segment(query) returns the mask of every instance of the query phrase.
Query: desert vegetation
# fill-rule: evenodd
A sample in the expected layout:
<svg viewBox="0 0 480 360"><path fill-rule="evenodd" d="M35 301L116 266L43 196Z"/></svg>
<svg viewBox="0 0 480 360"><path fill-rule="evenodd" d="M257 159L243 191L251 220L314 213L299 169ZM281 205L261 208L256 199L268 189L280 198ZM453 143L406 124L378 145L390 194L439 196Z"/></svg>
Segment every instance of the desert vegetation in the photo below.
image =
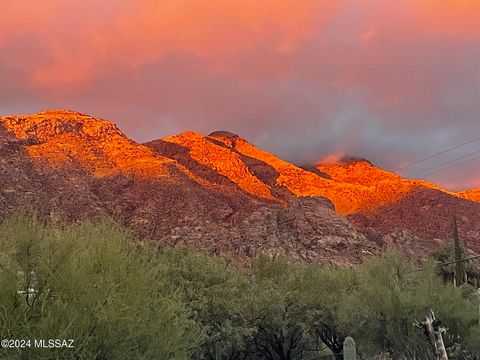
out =
<svg viewBox="0 0 480 360"><path fill-rule="evenodd" d="M361 358L431 359L431 343L415 322L422 321L427 311L433 309L447 331L445 341L452 358L462 353L467 359L480 354L479 300L474 287L468 284L454 286L439 270L434 259L421 265L409 261L399 252L390 250L380 257L371 257L358 267L336 268L297 262L285 257L256 257L248 267L240 267L229 257L209 257L184 248L157 247L147 240L141 240L109 221L68 225L52 221L45 222L32 215L19 215L6 219L0 226L0 332L3 339L74 339L74 347L43 349L28 347L20 349L0 349L1 359L146 359L271 360L318 359L327 354L340 354L344 337L353 336Z"/></svg>

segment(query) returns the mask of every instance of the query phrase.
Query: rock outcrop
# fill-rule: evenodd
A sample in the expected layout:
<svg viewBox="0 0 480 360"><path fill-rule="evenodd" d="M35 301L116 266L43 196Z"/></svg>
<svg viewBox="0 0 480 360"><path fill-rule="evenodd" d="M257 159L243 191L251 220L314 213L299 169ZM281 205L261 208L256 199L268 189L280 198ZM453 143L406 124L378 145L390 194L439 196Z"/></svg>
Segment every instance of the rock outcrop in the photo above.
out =
<svg viewBox="0 0 480 360"><path fill-rule="evenodd" d="M274 255L284 253L299 259L336 264L350 264L359 262L363 256L380 251L380 247L373 244L347 220L335 212L331 202L322 197L297 197L288 190L274 184L278 176L276 170L238 152L215 139L192 133L183 134L144 145L138 144L126 137L113 123L71 111L48 111L37 114L0 117L0 123L0 219L21 209L35 209L43 216L52 216L71 221L87 218L96 219L106 216L112 217L141 236L146 236L162 244L184 244L211 254L230 253L243 263L258 253Z"/></svg>
<svg viewBox="0 0 480 360"><path fill-rule="evenodd" d="M240 258L250 257L261 253L273 256L284 254L306 261L317 262L339 265L359 263L363 257L377 253L382 247L372 242L363 234L357 231L353 225L347 220L336 213L328 200L323 198L305 197L300 197L289 201L286 207L259 206L240 221L229 226L224 226L217 224L196 227L194 231L187 225L183 227L178 227L172 230L171 237L175 242L194 247L200 241L207 247L210 253L218 253L222 251L226 251Z"/></svg>
<svg viewBox="0 0 480 360"><path fill-rule="evenodd" d="M230 253L243 263L260 252L274 256L283 253L299 259L334 264L351 264L359 262L363 256L376 253L388 246L396 246L414 258L424 258L444 240L449 238L452 217L457 216L461 236L471 251L480 252L480 223L476 220L480 210L478 189L455 194L426 181L406 179L377 167L365 160L300 168L254 146L235 134L225 131L215 132L207 136L189 132L154 141L141 145L129 139L111 122L75 112L59 110L30 115L0 117L0 219L21 209L35 209L44 216L56 216L71 221L112 217L141 236L146 236L162 244L187 245L211 254Z"/></svg>

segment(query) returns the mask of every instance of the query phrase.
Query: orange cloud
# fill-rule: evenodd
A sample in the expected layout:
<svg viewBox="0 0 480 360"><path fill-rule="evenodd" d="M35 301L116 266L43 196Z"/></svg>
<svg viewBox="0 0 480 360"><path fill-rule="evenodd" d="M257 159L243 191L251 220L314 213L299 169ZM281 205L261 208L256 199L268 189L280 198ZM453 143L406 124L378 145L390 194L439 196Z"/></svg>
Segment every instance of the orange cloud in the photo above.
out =
<svg viewBox="0 0 480 360"><path fill-rule="evenodd" d="M477 0L444 0L440 1L434 0L410 0L409 4L412 8L412 13L418 24L421 24L424 31L429 33L433 33L438 36L460 36L464 38L480 38L480 2Z"/></svg>
<svg viewBox="0 0 480 360"><path fill-rule="evenodd" d="M41 7L35 1L21 0L4 6L0 15L0 44L8 37L31 33L36 41L41 42L49 57L49 64L37 66L31 61L32 85L51 89L79 86L93 77L98 70L112 62L134 68L158 59L167 51L185 51L209 60L215 66L212 71L228 68L230 62L235 63L235 58L239 53L267 45L279 54L291 52L297 43L309 35L321 22L329 19L337 5L327 0L305 0L300 2L293 0L266 0L256 1L234 0L163 0L85 1L80 3L72 0L57 1L53 0L42 1Z"/></svg>
<svg viewBox="0 0 480 360"><path fill-rule="evenodd" d="M51 90L81 87L106 67L116 64L132 69L158 59L168 51L185 51L207 60L213 73L228 71L247 76L245 61L241 54L267 51L272 55L281 57L292 53L301 42L312 36L318 36L336 17L341 16L341 10L355 5L351 0L332 1L328 0L257 0L143 0L103 1L87 0L80 2L73 0L45 0L40 3L33 0L18 0L3 4L0 16L0 46L9 38L31 34L32 40L39 43L49 60L37 64L35 61L15 58L12 66L29 67L32 86ZM366 19L372 22L360 35L360 41L366 45L383 34L374 23L380 19L396 27L398 31L409 33L415 32L437 36L479 37L480 33L480 2L476 0L410 0L406 3L393 1L389 7L379 1L373 1L370 5L360 6ZM273 62L270 57L264 60Z"/></svg>
<svg viewBox="0 0 480 360"><path fill-rule="evenodd" d="M368 158L381 165L393 167L467 138L478 130L480 80L476 74L480 56L480 0L474 0L258 0L15 0L2 3L0 15L0 109L4 112L23 112L45 108L67 107L113 119L135 139L146 140L185 130L208 132L219 129L233 130L278 154L303 163L305 159L318 159L318 155L340 148L353 155Z"/></svg>

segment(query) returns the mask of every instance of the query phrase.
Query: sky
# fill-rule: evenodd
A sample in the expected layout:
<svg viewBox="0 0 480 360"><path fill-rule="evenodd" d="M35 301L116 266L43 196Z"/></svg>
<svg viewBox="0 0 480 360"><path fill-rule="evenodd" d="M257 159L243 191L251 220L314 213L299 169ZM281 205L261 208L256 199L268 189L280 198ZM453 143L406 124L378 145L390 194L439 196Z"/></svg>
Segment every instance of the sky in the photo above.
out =
<svg viewBox="0 0 480 360"><path fill-rule="evenodd" d="M24 114L49 109L69 109L114 121L130 137L141 143L191 129L206 134L216 130L232 131L263 148L297 164L309 164L343 155L363 157L382 167L392 170L480 136L480 0L106 0L0 0L0 114ZM402 170L401 175L425 177L453 190L480 186L480 140ZM437 165L450 162L446 168Z"/></svg>

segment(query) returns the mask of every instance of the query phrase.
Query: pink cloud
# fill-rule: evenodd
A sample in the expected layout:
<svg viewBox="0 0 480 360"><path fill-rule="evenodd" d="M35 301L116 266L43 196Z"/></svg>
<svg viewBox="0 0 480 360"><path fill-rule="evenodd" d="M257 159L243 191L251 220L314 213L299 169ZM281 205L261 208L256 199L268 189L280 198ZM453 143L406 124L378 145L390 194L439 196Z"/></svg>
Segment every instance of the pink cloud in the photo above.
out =
<svg viewBox="0 0 480 360"><path fill-rule="evenodd" d="M252 49L261 44L267 44L275 52L284 54L292 51L298 42L310 34L315 26L329 17L337 6L326 0L305 0L300 4L292 0L263 0L259 2L210 0L206 1L190 0L161 0L85 1L81 2L70 0L63 1L47 0L40 4L35 1L22 0L3 6L0 15L0 44L25 34L32 34L42 44L50 59L48 63L38 64L32 59L27 63L21 60L21 66L30 67L32 86L53 90L80 87L84 85L111 63L119 64L130 70L159 59L169 50L186 51L211 61L212 65L211 71L220 71L230 68L235 56L245 50Z"/></svg>
<svg viewBox="0 0 480 360"><path fill-rule="evenodd" d="M317 164L322 165L336 164L340 164L346 155L344 150L333 153L329 154L318 161Z"/></svg>
<svg viewBox="0 0 480 360"><path fill-rule="evenodd" d="M142 141L185 130L208 132L220 129L232 130L289 160L301 162L313 161L340 148L349 154L367 158L387 168L393 168L468 139L479 132L480 94L480 2L476 0L393 0L388 3L378 0L353 1L309 0L229 0L43 0L18 0L4 3L0 15L0 111L19 112L55 107L67 107L113 119L131 136ZM460 184L467 182L437 174L435 180Z"/></svg>

